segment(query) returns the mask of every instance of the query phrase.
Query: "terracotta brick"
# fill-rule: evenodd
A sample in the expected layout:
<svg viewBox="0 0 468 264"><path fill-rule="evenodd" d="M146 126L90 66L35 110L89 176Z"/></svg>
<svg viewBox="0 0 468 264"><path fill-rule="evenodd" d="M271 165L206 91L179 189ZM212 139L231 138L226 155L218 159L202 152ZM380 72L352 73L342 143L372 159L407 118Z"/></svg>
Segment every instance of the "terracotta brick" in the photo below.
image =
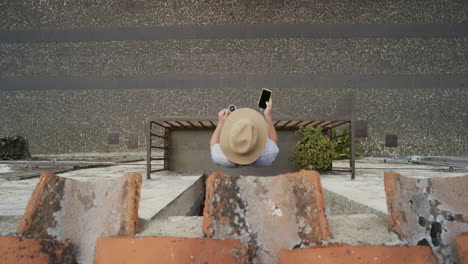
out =
<svg viewBox="0 0 468 264"><path fill-rule="evenodd" d="M6 264L38 264L61 263L75 263L74 260L71 246L67 243L53 240L21 237L0 237L0 262Z"/></svg>
<svg viewBox="0 0 468 264"><path fill-rule="evenodd" d="M276 253L281 249L291 249L300 245L318 244L327 239L331 234L325 213L325 204L320 181L320 176L317 172L303 170L299 172L270 177L236 176L227 175L221 172L215 172L208 177L206 185L206 194L204 214L203 231L207 237L239 239L249 245L249 262L258 261L258 263L274 263L276 259Z"/></svg>
<svg viewBox="0 0 468 264"><path fill-rule="evenodd" d="M457 251L460 263L463 264L468 264L468 232L466 232L456 238L457 247Z"/></svg>
<svg viewBox="0 0 468 264"><path fill-rule="evenodd" d="M390 172L386 172L384 178L389 216L389 229L397 232L401 238L409 245L425 245L430 246L436 255L440 263L457 263L458 260L455 248L455 240L457 236L464 232L468 231L468 196L466 192L468 189L468 175L459 177L439 178L414 178L406 177Z"/></svg>
<svg viewBox="0 0 468 264"><path fill-rule="evenodd" d="M118 179L93 181L79 181L68 178L59 177L49 173L43 173L30 199L17 231L20 234L40 238L55 238L59 240L69 240L76 251L76 258L79 263L92 263L94 259L94 245L96 237L119 235L125 236L135 234L138 230L138 210L142 177L137 173L128 173Z"/></svg>
<svg viewBox="0 0 468 264"><path fill-rule="evenodd" d="M201 238L160 237L159 237L103 237L97 239L96 248L96 257L95 264L117 264L121 263L130 264L163 263L168 264L172 263L176 264L191 263L221 263L225 264L236 263L246 263L247 248L240 241L228 239L224 240Z"/></svg>
<svg viewBox="0 0 468 264"><path fill-rule="evenodd" d="M278 254L278 263L283 264L301 263L316 264L348 264L363 263L386 264L438 264L437 259L429 247L421 246L414 246L410 247L400 246L370 246L364 245L352 246L344 244L339 245L325 246L318 246L300 249L288 250L281 250Z"/></svg>

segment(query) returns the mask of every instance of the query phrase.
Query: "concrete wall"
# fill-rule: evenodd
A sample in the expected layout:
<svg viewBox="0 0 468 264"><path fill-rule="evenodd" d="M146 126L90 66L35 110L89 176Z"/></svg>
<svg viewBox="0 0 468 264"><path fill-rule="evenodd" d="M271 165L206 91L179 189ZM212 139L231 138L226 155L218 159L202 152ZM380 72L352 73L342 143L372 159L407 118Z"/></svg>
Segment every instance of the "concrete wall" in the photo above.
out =
<svg viewBox="0 0 468 264"><path fill-rule="evenodd" d="M214 116L219 109L233 103L240 107L254 107L262 86L273 89L275 116L351 116L355 119L367 120L368 135L358 150L366 155L445 155L468 156L468 28L468 2L463 0L444 2L433 0L421 2L395 0L385 1L284 1L280 0L250 1L113 1L6 1L0 2L0 136L23 135L28 139L32 155L80 152L144 151L145 119L151 116ZM398 147L385 147L385 135L397 135Z"/></svg>

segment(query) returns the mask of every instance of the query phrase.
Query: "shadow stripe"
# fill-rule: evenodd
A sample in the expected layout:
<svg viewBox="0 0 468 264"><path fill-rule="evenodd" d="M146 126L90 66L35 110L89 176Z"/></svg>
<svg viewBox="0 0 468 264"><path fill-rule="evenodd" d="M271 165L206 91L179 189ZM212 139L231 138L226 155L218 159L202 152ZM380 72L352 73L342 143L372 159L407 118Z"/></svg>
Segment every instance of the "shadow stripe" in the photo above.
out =
<svg viewBox="0 0 468 264"><path fill-rule="evenodd" d="M61 42L121 41L132 40L179 40L202 39L231 39L272 38L403 38L468 37L468 24L463 24L244 24L222 25L178 25L162 27L109 28L63 29L35 30L0 31L0 43L36 43Z"/></svg>
<svg viewBox="0 0 468 264"><path fill-rule="evenodd" d="M115 78L95 77L41 78L0 78L0 91L31 90L84 90L121 89L178 89L211 88L215 89L224 88L260 88L265 87L278 89L291 88L383 88L391 89L406 88L422 89L427 88L468 88L468 73L466 74L432 75L338 75L316 74L183 74L161 75L146 77L123 77Z"/></svg>

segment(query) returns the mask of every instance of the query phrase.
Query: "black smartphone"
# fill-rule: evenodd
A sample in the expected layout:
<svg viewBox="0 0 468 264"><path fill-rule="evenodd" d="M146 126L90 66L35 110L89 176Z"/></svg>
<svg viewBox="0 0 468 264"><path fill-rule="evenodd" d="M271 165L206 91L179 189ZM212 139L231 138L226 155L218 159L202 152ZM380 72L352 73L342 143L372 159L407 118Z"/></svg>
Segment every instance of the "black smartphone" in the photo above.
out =
<svg viewBox="0 0 468 264"><path fill-rule="evenodd" d="M268 102L270 100L272 92L271 90L264 88L263 88L261 93L260 98L258 102L258 107L265 109L267 107L266 102Z"/></svg>

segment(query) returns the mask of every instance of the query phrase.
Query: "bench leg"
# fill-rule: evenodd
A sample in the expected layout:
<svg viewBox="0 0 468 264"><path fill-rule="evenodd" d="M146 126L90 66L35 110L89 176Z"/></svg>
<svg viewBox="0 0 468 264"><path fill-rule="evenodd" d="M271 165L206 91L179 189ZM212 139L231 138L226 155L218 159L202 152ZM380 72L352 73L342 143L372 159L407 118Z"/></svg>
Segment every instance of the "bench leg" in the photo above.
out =
<svg viewBox="0 0 468 264"><path fill-rule="evenodd" d="M354 122L355 121L351 120L350 127L350 138L351 142L350 147L350 159L351 175L351 179L354 180L355 178L355 143Z"/></svg>

